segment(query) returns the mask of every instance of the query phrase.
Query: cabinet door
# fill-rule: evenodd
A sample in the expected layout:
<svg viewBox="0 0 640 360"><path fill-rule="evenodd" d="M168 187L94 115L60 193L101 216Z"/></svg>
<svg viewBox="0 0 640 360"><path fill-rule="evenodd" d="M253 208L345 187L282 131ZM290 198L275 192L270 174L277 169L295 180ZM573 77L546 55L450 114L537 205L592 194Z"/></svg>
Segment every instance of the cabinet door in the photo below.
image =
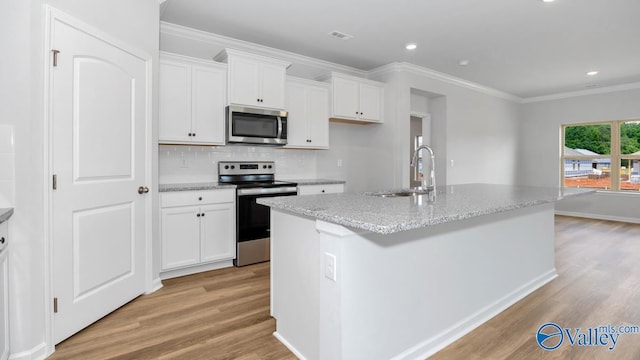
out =
<svg viewBox="0 0 640 360"><path fill-rule="evenodd" d="M225 140L225 116L226 72L222 70L198 66L193 66L192 71L192 132L194 135L191 140L199 143L216 144L224 144Z"/></svg>
<svg viewBox="0 0 640 360"><path fill-rule="evenodd" d="M260 89L260 63L256 61L239 57L233 57L229 62L229 83L228 87L229 91L229 103L242 105L255 106L262 106L259 100L261 98Z"/></svg>
<svg viewBox="0 0 640 360"><path fill-rule="evenodd" d="M162 262L162 269L164 270L196 264L200 261L200 231L199 226L200 220L198 207L178 207L176 208L161 209Z"/></svg>
<svg viewBox="0 0 640 360"><path fill-rule="evenodd" d="M261 64L261 94L260 98L264 101L260 101L260 106L263 107L278 109L285 109L285 91L286 71L285 67L268 64Z"/></svg>
<svg viewBox="0 0 640 360"><path fill-rule="evenodd" d="M224 204L209 205L201 207L201 214L202 214L200 227L201 239L201 261L204 262L231 259L235 258L236 254L235 244L236 240L235 227L235 208L234 203L222 203Z"/></svg>
<svg viewBox="0 0 640 360"><path fill-rule="evenodd" d="M337 117L346 118L359 118L358 93L358 83L352 80L335 77L333 80L333 115Z"/></svg>
<svg viewBox="0 0 640 360"><path fill-rule="evenodd" d="M383 90L380 87L368 84L360 84L359 98L360 104L359 108L361 113L360 118L369 120L380 121L382 120L381 107L382 96L381 94Z"/></svg>
<svg viewBox="0 0 640 360"><path fill-rule="evenodd" d="M191 141L191 137L188 135L191 131L191 70L189 65L172 62L161 62L159 68L159 141Z"/></svg>
<svg viewBox="0 0 640 360"><path fill-rule="evenodd" d="M305 147L309 145L308 126L307 113L306 96L307 90L305 86L297 83L288 83L287 85L286 100L286 108L288 112L287 125L287 146L296 147Z"/></svg>
<svg viewBox="0 0 640 360"><path fill-rule="evenodd" d="M306 103L307 107L308 135L310 140L309 145L314 148L329 148L329 124L328 120L329 116L329 94L328 89L311 87L307 92L307 99Z"/></svg>

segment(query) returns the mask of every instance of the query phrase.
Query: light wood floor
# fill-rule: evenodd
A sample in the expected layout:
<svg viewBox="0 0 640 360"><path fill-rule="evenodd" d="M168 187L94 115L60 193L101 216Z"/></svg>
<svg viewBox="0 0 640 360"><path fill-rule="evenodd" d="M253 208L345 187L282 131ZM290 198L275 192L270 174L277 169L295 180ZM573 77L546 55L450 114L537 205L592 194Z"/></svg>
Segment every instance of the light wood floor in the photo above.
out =
<svg viewBox="0 0 640 360"><path fill-rule="evenodd" d="M554 322L564 327L593 327L610 324L640 325L640 225L562 217L556 217L556 265L559 277L435 355L430 359L640 359L640 334L621 335L614 351L598 347L578 348L563 344L558 350L547 352L538 347L534 336L539 326L547 322ZM52 359L295 359L293 355L272 336L276 323L269 316L269 266L265 263L246 267L219 270L165 281L163 288L152 294L140 297L57 346Z"/></svg>

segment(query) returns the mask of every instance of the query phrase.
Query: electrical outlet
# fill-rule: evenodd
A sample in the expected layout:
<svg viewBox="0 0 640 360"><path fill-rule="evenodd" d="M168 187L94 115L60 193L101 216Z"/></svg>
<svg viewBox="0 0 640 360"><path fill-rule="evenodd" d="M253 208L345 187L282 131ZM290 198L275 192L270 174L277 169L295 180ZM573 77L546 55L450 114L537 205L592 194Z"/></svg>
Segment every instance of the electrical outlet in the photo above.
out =
<svg viewBox="0 0 640 360"><path fill-rule="evenodd" d="M326 278L335 282L336 280L336 257L334 254L326 253L325 251L324 256L324 260L325 276Z"/></svg>
<svg viewBox="0 0 640 360"><path fill-rule="evenodd" d="M451 167L454 167L454 160L452 159L451 158L450 163Z"/></svg>

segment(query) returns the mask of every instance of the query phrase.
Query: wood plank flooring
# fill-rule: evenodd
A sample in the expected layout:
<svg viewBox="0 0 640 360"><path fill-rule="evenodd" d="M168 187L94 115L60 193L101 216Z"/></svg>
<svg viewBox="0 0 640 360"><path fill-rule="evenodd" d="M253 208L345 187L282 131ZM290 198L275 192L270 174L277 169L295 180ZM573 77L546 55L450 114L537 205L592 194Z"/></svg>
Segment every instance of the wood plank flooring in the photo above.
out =
<svg viewBox="0 0 640 360"><path fill-rule="evenodd" d="M640 325L640 225L556 216L556 265L559 277L430 358L433 359L640 359L640 334L621 335L614 351L598 347L577 348L564 344L557 350L548 352L539 348L535 340L535 333L539 326L547 322L554 322L564 327L591 327L610 324ZM140 297L58 345L51 359L236 359L246 360L269 359L296 359L293 355L272 336L276 323L269 315L269 263L264 263L241 268L225 269L164 281L164 287L155 293Z"/></svg>

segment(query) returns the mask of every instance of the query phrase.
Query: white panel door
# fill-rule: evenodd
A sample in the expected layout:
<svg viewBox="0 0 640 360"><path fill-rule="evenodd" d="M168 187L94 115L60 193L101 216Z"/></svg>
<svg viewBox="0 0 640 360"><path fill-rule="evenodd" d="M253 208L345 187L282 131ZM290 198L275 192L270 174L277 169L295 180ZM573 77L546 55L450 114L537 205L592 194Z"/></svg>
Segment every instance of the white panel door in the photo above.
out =
<svg viewBox="0 0 640 360"><path fill-rule="evenodd" d="M54 341L59 342L141 294L145 289L146 209L148 195L138 194L138 187L146 185L145 164L148 159L145 145L148 115L147 60L133 54L77 27L70 26L55 18L52 24L53 48L60 51L57 57L57 66L51 66L52 154L52 169L57 178L57 189L52 191L53 296L57 298L57 312L54 316Z"/></svg>

